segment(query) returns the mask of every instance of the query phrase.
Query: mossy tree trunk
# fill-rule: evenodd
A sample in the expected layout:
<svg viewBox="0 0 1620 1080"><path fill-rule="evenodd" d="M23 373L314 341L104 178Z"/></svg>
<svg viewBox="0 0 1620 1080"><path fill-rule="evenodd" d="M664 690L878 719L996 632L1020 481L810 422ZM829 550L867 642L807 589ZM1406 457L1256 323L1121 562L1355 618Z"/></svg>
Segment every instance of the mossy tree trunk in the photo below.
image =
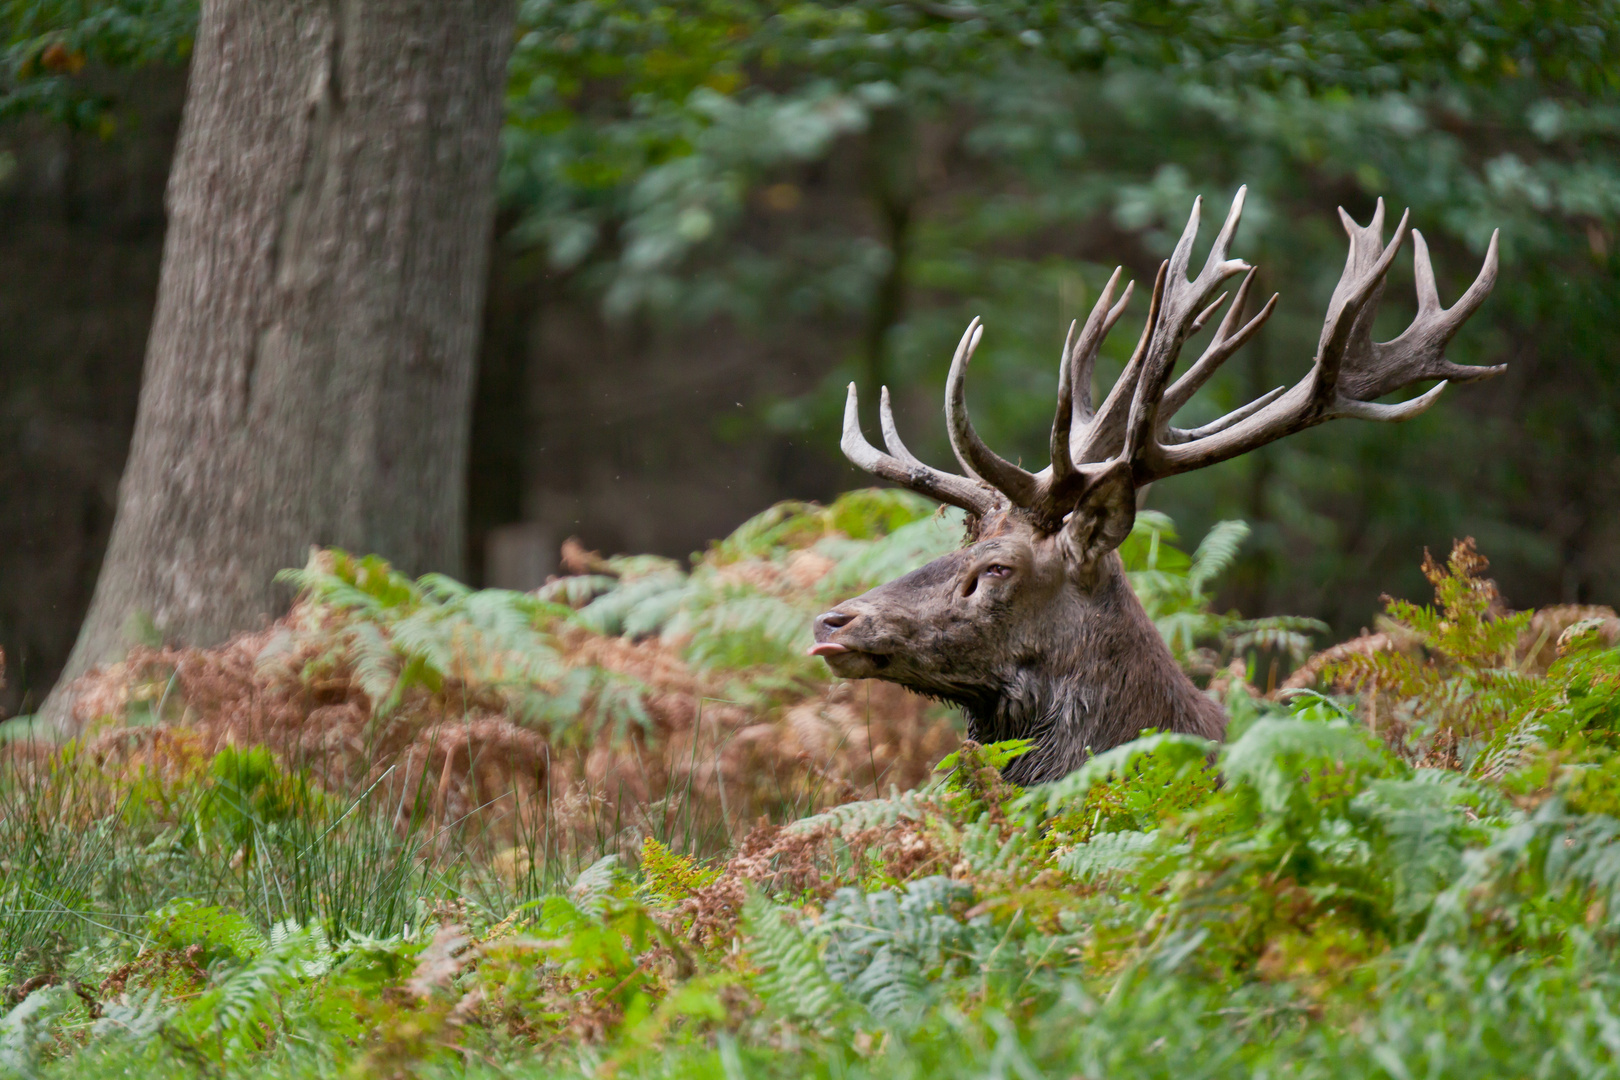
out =
<svg viewBox="0 0 1620 1080"><path fill-rule="evenodd" d="M471 397L493 219L494 183L512 19L512 0L205 0L167 202L169 225L134 437L119 491L115 523L90 608L65 672L45 711L59 722L72 716L68 681L127 649L131 627L151 626L169 641L207 645L259 624L287 600L272 582L277 569L302 564L312 543L378 552L408 571L460 571Z"/></svg>

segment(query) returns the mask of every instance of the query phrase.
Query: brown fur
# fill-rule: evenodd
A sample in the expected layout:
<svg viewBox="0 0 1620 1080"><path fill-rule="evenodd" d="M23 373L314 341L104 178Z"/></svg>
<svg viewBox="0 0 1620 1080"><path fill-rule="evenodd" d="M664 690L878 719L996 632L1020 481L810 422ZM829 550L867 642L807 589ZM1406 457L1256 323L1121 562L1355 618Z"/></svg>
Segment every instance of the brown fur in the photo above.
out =
<svg viewBox="0 0 1620 1080"><path fill-rule="evenodd" d="M1129 741L1148 728L1220 739L1227 719L1218 704L1200 692L1183 673L1130 588L1117 552L1120 516L1127 534L1131 515L1104 512L1050 534L1015 515L985 524L974 543L835 608L816 619L816 641L844 646L851 651L825 656L833 670L844 677L882 679L965 707L970 738L983 742L1029 737L1038 745L1005 769L1006 778L1025 785L1060 778L1089 756Z"/></svg>

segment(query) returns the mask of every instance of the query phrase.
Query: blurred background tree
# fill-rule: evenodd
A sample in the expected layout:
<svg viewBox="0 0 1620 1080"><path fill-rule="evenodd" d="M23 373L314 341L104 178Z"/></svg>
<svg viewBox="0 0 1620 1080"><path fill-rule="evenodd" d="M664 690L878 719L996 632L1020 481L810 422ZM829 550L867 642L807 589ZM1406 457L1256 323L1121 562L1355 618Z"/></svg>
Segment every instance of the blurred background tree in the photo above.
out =
<svg viewBox="0 0 1620 1080"><path fill-rule="evenodd" d="M317 544L386 551L405 568L461 568L467 448L513 15L512 0L355 0L339 8L317 0L205 0L197 24L179 139L166 189L167 229L135 424L100 572L58 690L96 665L122 660L133 637L211 645L260 624L285 604L274 575ZM151 32L145 9L72 5L79 18L19 65L24 85L32 64L61 86L59 110L76 118L95 103L76 98L71 78L94 50L140 58L125 34ZM41 710L57 721L72 716L68 693L52 693ZM184 26L176 13L159 25Z"/></svg>
<svg viewBox="0 0 1620 1080"><path fill-rule="evenodd" d="M491 274L468 478L470 575L491 584L536 585L571 532L595 547L683 554L778 497L827 495L863 481L837 459L836 430L843 383L890 384L916 451L948 462L938 405L952 344L972 314L989 324L974 372L975 422L1001 451L1041 465L1062 335L1116 264L1149 281L1199 192L1222 205L1240 182L1252 191L1237 250L1283 298L1269 327L1187 410L1209 417L1304 370L1346 250L1334 206L1365 220L1381 194L1429 236L1446 301L1473 277L1492 227L1502 228L1502 280L1451 349L1459 362L1510 364L1496 381L1450 391L1435 410L1403 427L1339 424L1154 490L1149 499L1195 534L1216 517L1245 516L1255 527L1229 601L1251 615L1282 611L1320 616L1347 633L1369 618L1380 592L1416 592L1419 549L1474 534L1516 604L1619 598L1620 376L1611 358L1620 236L1620 5L1612 3L1034 2L523 0L511 64L496 259ZM56 371L74 347L100 355L118 394L129 394L127 332L89 348L48 338L54 296L30 298L0 275L0 400L14 430L76 431L75 418L101 409L91 450L44 434L41 448L0 450L0 486L17 555L0 554L0 637L32 667L13 695L47 686L96 555L104 489L123 461L122 414ZM163 145L142 105L180 77L194 15L175 0L10 3L0 110L29 114L0 133L0 214L34 221L67 199L49 147L100 161L112 147ZM42 457L76 478L76 499L39 496ZM1391 328L1411 315L1409 268L1384 304ZM120 197L111 182L82 196L67 218ZM29 556L28 537L78 535L66 566L59 541Z"/></svg>

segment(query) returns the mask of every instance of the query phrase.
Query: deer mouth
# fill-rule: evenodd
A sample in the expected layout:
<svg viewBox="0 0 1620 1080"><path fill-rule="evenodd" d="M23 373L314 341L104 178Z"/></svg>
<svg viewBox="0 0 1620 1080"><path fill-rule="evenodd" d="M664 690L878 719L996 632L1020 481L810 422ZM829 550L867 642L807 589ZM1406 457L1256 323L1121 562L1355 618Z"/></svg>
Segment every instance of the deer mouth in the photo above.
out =
<svg viewBox="0 0 1620 1080"><path fill-rule="evenodd" d="M819 642L807 649L807 655L822 657L834 673L842 677L851 678L869 677L889 666L892 658L887 654L866 651L834 642Z"/></svg>

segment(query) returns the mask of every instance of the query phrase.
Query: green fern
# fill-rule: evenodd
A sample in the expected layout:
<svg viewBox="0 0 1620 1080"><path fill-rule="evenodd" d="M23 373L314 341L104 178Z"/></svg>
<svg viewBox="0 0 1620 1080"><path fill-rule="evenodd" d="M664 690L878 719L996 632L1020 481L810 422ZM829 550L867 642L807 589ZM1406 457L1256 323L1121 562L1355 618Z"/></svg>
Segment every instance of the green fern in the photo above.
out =
<svg viewBox="0 0 1620 1080"><path fill-rule="evenodd" d="M214 984L173 1016L169 1025L176 1037L218 1063L236 1062L267 1049L283 1030L283 999L297 992L306 978L323 973L330 965L331 949L320 929L286 926L276 940L237 967L224 969L216 978Z"/></svg>
<svg viewBox="0 0 1620 1080"><path fill-rule="evenodd" d="M1217 745L1206 739L1177 733L1149 734L1095 756L1067 777L1029 789L1014 805L1014 809L1037 820L1085 805L1097 788L1111 782L1126 782L1142 790L1152 805L1161 809L1185 800L1165 797L1177 789L1203 792L1210 784L1206 760Z"/></svg>
<svg viewBox="0 0 1620 1080"><path fill-rule="evenodd" d="M649 836L644 841L641 854L642 892L665 906L673 906L719 879L720 871L701 865L689 856L675 854L664 844Z"/></svg>
<svg viewBox="0 0 1620 1080"><path fill-rule="evenodd" d="M1287 656L1296 665L1309 653L1315 637L1330 629L1318 620L1301 617L1278 616L1245 620L1232 613L1214 612L1211 584L1230 568L1250 530L1242 521L1222 521L1213 525L1190 558L1175 546L1175 529L1164 515L1145 510L1139 513L1130 536L1120 550L1133 588L1174 654L1185 662L1193 659L1194 651L1203 643L1218 646L1213 666L1224 666L1231 657L1262 651Z"/></svg>
<svg viewBox="0 0 1620 1080"><path fill-rule="evenodd" d="M866 893L856 888L841 888L826 906L820 931L827 938L823 965L828 977L880 1020L891 1020L916 1010L928 1000L931 985L965 968L974 951L975 929L982 935L989 927L969 927L952 912L965 910L974 895L971 885L938 876L912 882L901 891L887 889Z"/></svg>
<svg viewBox="0 0 1620 1080"><path fill-rule="evenodd" d="M162 948L182 950L192 946L202 946L202 962L224 959L239 963L252 960L270 949L270 940L238 911L227 907L200 904L193 900L181 899L172 902L150 915L148 932L154 943Z"/></svg>
<svg viewBox="0 0 1620 1080"><path fill-rule="evenodd" d="M769 1010L826 1036L834 1031L847 1007L846 996L821 966L819 944L786 917L784 910L753 891L744 900L743 922L748 954L757 971L754 984Z"/></svg>
<svg viewBox="0 0 1620 1080"><path fill-rule="evenodd" d="M0 1018L0 1073L21 1077L36 1077L50 1052L58 1045L57 1027L78 1002L73 993L67 986L54 985L35 989Z"/></svg>
<svg viewBox="0 0 1620 1080"><path fill-rule="evenodd" d="M958 548L963 534L963 514L950 508L903 525L887 535L865 539L826 539L817 545L816 550L834 559L837 565L820 584L817 594L828 599L841 599L892 580Z"/></svg>
<svg viewBox="0 0 1620 1080"><path fill-rule="evenodd" d="M844 803L817 814L795 820L784 826L789 833L808 834L830 829L841 834L845 834L892 826L902 820L919 821L925 816L928 794L922 791L894 792L886 798Z"/></svg>
<svg viewBox="0 0 1620 1080"><path fill-rule="evenodd" d="M1160 841L1154 832L1127 831L1096 833L1084 842L1075 846L1057 860L1057 867L1078 883L1093 885L1110 882L1128 875Z"/></svg>

